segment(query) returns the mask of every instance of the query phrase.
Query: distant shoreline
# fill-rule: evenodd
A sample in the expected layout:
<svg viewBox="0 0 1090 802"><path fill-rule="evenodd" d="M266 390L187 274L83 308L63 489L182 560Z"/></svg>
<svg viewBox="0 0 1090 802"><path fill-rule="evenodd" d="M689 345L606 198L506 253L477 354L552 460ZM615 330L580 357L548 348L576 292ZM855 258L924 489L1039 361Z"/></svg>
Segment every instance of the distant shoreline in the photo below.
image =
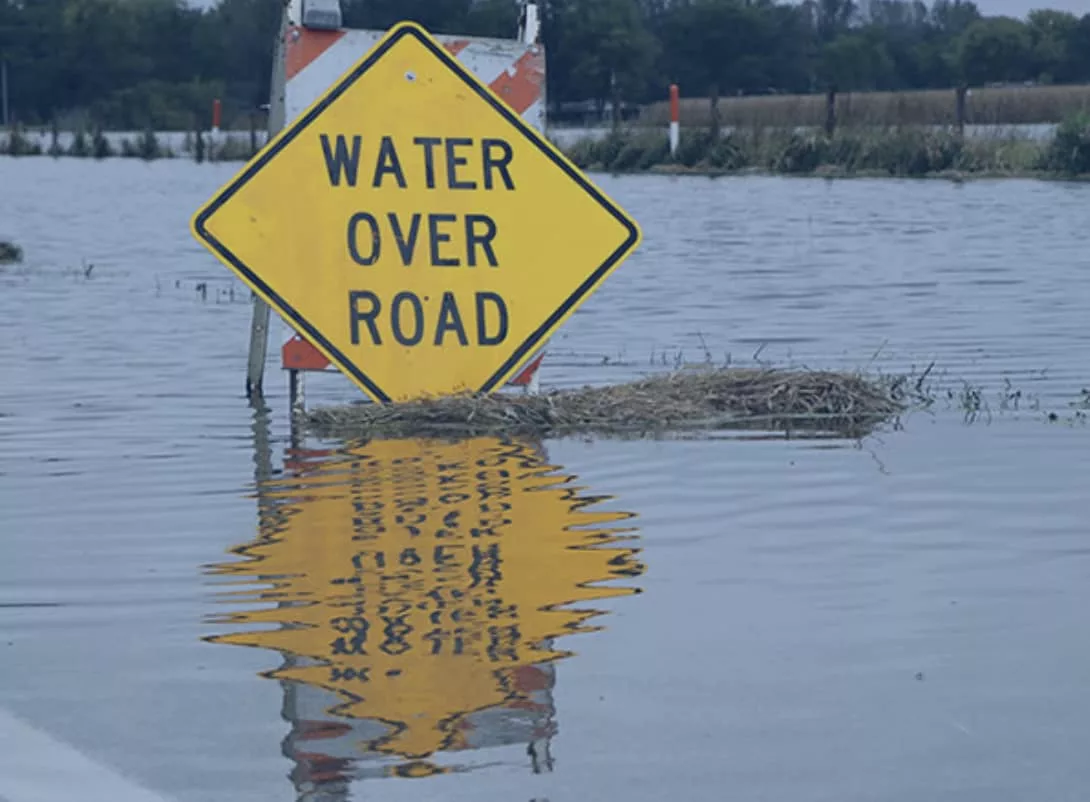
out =
<svg viewBox="0 0 1090 802"><path fill-rule="evenodd" d="M671 155L666 132L662 127L632 127L617 130L576 128L549 130L548 136L579 168L591 173L718 177L746 175L790 175L828 178L923 177L953 180L1017 178L1043 180L1090 179L1090 116L1076 116L1047 133L1026 134L1015 130L971 133L947 126L844 127L828 135L816 127L744 128L723 131L716 140L707 129L682 129L678 151ZM180 158L198 162L246 162L266 143L265 132L221 131L215 134L182 132L55 132L39 129L0 130L0 155L105 159L122 157L149 160Z"/></svg>

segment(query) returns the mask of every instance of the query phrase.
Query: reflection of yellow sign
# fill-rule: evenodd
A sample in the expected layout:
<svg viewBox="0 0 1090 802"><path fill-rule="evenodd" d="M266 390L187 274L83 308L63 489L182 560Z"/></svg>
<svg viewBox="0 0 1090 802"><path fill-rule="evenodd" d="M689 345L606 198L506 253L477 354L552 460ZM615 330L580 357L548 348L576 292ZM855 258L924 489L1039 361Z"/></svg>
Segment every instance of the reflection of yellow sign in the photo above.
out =
<svg viewBox="0 0 1090 802"><path fill-rule="evenodd" d="M377 402L468 390L488 392L503 385L632 250L641 238L638 226L552 145L418 25L399 24L204 206L192 220L193 234Z"/></svg>
<svg viewBox="0 0 1090 802"><path fill-rule="evenodd" d="M643 572L634 549L622 546L622 530L607 527L628 515L584 510L588 503L530 444L481 438L464 441L376 441L262 489L262 497L277 510L259 541L235 550L249 559L217 567L220 573L245 575L273 585L257 597L280 602L276 608L230 615L229 620L250 624L280 623L281 629L241 632L218 637L218 641L273 649L308 659L272 674L332 691L343 701L332 713L348 718L377 719L389 728L367 748L413 758L458 747L467 715L527 696L518 672L565 655L545 643L554 637L592 629L586 622L596 611L570 608L571 603L634 592L629 588L591 584Z"/></svg>

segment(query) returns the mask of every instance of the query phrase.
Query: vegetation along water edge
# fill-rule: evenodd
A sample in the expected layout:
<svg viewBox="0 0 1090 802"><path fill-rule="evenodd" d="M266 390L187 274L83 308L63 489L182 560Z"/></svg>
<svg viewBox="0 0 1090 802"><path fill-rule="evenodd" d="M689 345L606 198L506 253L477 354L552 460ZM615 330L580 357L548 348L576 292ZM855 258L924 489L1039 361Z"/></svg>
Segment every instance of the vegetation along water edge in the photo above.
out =
<svg viewBox="0 0 1090 802"><path fill-rule="evenodd" d="M739 128L713 133L710 129L682 131L677 151L672 155L666 137L656 131L629 129L594 139L583 139L566 148L568 156L581 168L589 171L694 173L699 174L765 173L807 175L899 176L904 177L949 176L1070 178L1090 176L1090 115L1080 113L1067 118L1050 137L1038 138L1012 133L969 137L954 127L895 126L885 127L870 126L844 127L829 134L819 129Z"/></svg>
<svg viewBox="0 0 1090 802"><path fill-rule="evenodd" d="M951 381L932 364L919 371L890 375L770 366L741 367L689 364L627 382L595 386L558 388L538 394L465 394L394 404L359 403L314 409L304 413L306 425L321 436L352 439L416 436L460 437L484 434L556 436L654 437L722 430L778 431L813 436L863 437L913 411L933 411L943 404L960 412L966 421L990 420L995 413L1026 411L1050 422L1087 423L1090 410L1090 389L1083 388L1078 399L1067 404L1065 413L1042 407L1039 399L1007 382L996 394L966 381Z"/></svg>
<svg viewBox="0 0 1090 802"><path fill-rule="evenodd" d="M626 126L601 136L580 138L562 148L578 167L593 172L659 172L708 175L751 173L845 176L949 176L1073 178L1090 176L1090 113L1082 112L1067 117L1050 136L1033 137L1015 132L968 136L956 127L908 126L844 126L830 133L813 128L753 127L683 129L677 150L672 155L665 130ZM178 149L173 149L150 130L132 138L112 139L102 132L78 132L64 145L56 134L48 146L15 127L5 135L0 132L0 154L15 156L64 156L90 158L130 157L149 160L182 157L200 161L247 161L259 148L261 143L238 137L221 137L212 141L202 133L186 134Z"/></svg>

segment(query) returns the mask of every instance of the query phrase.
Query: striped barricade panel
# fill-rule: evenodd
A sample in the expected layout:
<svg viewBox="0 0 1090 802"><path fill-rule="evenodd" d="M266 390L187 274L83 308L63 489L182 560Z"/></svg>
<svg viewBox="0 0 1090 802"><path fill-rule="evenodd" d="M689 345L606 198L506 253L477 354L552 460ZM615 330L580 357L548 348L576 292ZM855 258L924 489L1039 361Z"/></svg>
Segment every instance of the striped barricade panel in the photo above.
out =
<svg viewBox="0 0 1090 802"><path fill-rule="evenodd" d="M544 50L539 44L524 43L516 40L438 35L436 39L467 68L485 83L517 113L538 130L544 133L546 113L545 78L546 62ZM333 31L315 30L293 25L288 28L285 58L287 84L285 101L288 124L297 117L378 42L385 31L345 29ZM304 338L296 334L282 346L282 368L291 370L320 371L333 369L330 362ZM543 350L538 352L508 384L516 386L531 385L544 356Z"/></svg>

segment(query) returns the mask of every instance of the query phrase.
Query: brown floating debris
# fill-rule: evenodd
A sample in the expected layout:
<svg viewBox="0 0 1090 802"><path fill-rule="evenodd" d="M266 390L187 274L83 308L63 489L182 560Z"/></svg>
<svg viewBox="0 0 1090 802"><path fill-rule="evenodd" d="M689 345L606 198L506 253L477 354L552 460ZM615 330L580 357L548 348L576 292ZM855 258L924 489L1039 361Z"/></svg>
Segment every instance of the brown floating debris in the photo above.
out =
<svg viewBox="0 0 1090 802"><path fill-rule="evenodd" d="M687 429L732 428L777 428L818 429L847 432L865 430L903 410L893 387L857 374L821 371L750 368L686 369L616 385L555 390L537 395L467 394L395 404L362 404L313 410L306 415L311 427L322 434L339 437L465 436L479 434L534 434L538 435L647 433Z"/></svg>

